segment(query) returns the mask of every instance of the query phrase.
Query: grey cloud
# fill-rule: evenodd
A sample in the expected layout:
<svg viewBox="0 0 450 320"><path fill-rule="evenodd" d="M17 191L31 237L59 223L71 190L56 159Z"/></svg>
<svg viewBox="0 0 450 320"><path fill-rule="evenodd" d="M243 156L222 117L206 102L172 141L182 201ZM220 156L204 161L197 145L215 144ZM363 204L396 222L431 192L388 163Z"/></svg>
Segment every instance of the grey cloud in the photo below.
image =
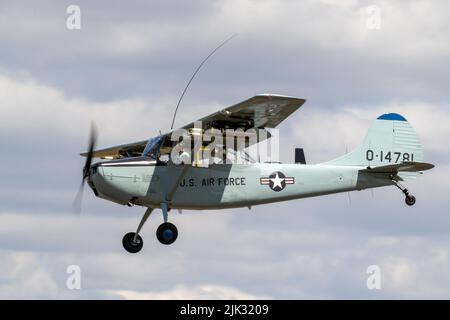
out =
<svg viewBox="0 0 450 320"><path fill-rule="evenodd" d="M151 1L129 3L125 11L119 4L80 2L84 19L82 31L69 32L64 26L66 3L21 6L17 5L4 12L2 40L5 44L2 67L9 72L23 71L53 86L57 86L69 94L104 101L132 97L144 97L150 100L163 96L175 102L185 82L199 61L222 39L235 32L241 35L215 56L199 76L186 100L208 102L214 99L224 102L263 91L274 91L307 97L314 104L334 106L344 103L379 103L388 98L416 97L425 101L440 102L449 100L445 85L448 81L448 75L441 66L448 63L448 47L441 45L448 34L448 23L441 15L439 8L448 4L439 2L423 8L439 27L425 25L419 14L421 1L409 1L406 5L378 2L384 13L382 30L368 32L365 28L365 17L362 10L370 3L361 1L350 5L310 2L288 2L282 6L272 1L262 7L256 2L195 2L193 6L172 2ZM5 31L18 24L13 34ZM306 20L312 15L314 20Z"/></svg>

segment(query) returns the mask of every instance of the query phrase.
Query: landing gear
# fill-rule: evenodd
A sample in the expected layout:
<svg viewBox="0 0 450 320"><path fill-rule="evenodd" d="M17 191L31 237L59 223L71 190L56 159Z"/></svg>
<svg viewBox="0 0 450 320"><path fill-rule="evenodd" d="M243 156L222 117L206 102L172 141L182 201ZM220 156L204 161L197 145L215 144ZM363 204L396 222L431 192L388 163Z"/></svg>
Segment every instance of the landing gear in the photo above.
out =
<svg viewBox="0 0 450 320"><path fill-rule="evenodd" d="M408 206L412 206L416 203L416 199L415 196L411 195L406 187L402 186L397 180L392 179L393 182L396 187L402 191L405 195L405 202Z"/></svg>
<svg viewBox="0 0 450 320"><path fill-rule="evenodd" d="M128 232L123 238L122 242L124 249L130 253L136 253L140 251L142 249L143 245L143 241L141 237L137 234L133 232Z"/></svg>
<svg viewBox="0 0 450 320"><path fill-rule="evenodd" d="M169 245L173 243L177 239L178 233L176 226L171 223L167 222L165 222L158 227L156 234L159 241L161 243L165 245Z"/></svg>
<svg viewBox="0 0 450 320"><path fill-rule="evenodd" d="M143 245L143 241L139 233L148 218L154 209L148 207L142 218L136 231L128 233L124 236L122 242L124 249L130 253L137 253L142 249ZM178 231L174 224L168 222L168 213L169 209L166 203L161 203L161 207L164 219L164 223L159 226L156 233L158 239L162 244L169 245L173 243L177 239Z"/></svg>
<svg viewBox="0 0 450 320"><path fill-rule="evenodd" d="M154 208L147 208L141 220L136 232L131 232L126 234L123 238L122 242L124 249L130 253L136 253L140 251L142 249L143 245L143 241L139 233L141 229L152 212Z"/></svg>
<svg viewBox="0 0 450 320"><path fill-rule="evenodd" d="M416 198L414 196L410 195L409 195L405 197L405 203L409 206L411 206L415 204L416 200Z"/></svg>
<svg viewBox="0 0 450 320"><path fill-rule="evenodd" d="M164 221L164 223L159 226L156 233L157 237L157 238L160 242L161 243L165 245L169 245L173 243L177 239L178 233L177 228L172 224L168 222L168 210L167 203L161 203L161 207L163 215Z"/></svg>

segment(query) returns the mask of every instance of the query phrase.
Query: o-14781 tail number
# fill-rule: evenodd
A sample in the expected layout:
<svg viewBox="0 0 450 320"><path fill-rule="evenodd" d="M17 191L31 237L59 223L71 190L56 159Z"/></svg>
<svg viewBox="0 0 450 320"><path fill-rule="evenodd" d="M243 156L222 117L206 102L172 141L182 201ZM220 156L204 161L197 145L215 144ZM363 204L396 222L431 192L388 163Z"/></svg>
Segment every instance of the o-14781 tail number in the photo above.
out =
<svg viewBox="0 0 450 320"><path fill-rule="evenodd" d="M401 162L414 161L414 153L405 153L399 152L385 151L381 150L378 152L368 149L366 152L366 160L369 161L379 160L380 162L397 163Z"/></svg>

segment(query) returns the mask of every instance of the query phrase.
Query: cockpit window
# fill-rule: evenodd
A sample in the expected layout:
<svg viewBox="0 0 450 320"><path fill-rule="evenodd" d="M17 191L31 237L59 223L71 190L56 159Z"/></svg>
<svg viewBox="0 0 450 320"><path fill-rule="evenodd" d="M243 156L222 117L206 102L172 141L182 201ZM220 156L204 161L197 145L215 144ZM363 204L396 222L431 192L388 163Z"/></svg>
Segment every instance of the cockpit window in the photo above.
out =
<svg viewBox="0 0 450 320"><path fill-rule="evenodd" d="M163 135L152 138L149 139L145 148L143 152L143 156L149 157L155 160L157 160L160 155L160 149L164 142L164 137Z"/></svg>

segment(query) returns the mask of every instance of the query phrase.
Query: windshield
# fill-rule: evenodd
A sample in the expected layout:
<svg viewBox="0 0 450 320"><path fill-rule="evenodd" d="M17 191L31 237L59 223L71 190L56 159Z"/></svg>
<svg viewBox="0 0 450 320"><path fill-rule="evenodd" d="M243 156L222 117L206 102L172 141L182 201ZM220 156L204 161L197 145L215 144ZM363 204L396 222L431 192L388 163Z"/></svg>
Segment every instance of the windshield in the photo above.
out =
<svg viewBox="0 0 450 320"><path fill-rule="evenodd" d="M155 160L160 156L160 149L162 145L164 142L164 136L160 136L154 137L149 139L145 148L143 152L143 156L149 157Z"/></svg>

